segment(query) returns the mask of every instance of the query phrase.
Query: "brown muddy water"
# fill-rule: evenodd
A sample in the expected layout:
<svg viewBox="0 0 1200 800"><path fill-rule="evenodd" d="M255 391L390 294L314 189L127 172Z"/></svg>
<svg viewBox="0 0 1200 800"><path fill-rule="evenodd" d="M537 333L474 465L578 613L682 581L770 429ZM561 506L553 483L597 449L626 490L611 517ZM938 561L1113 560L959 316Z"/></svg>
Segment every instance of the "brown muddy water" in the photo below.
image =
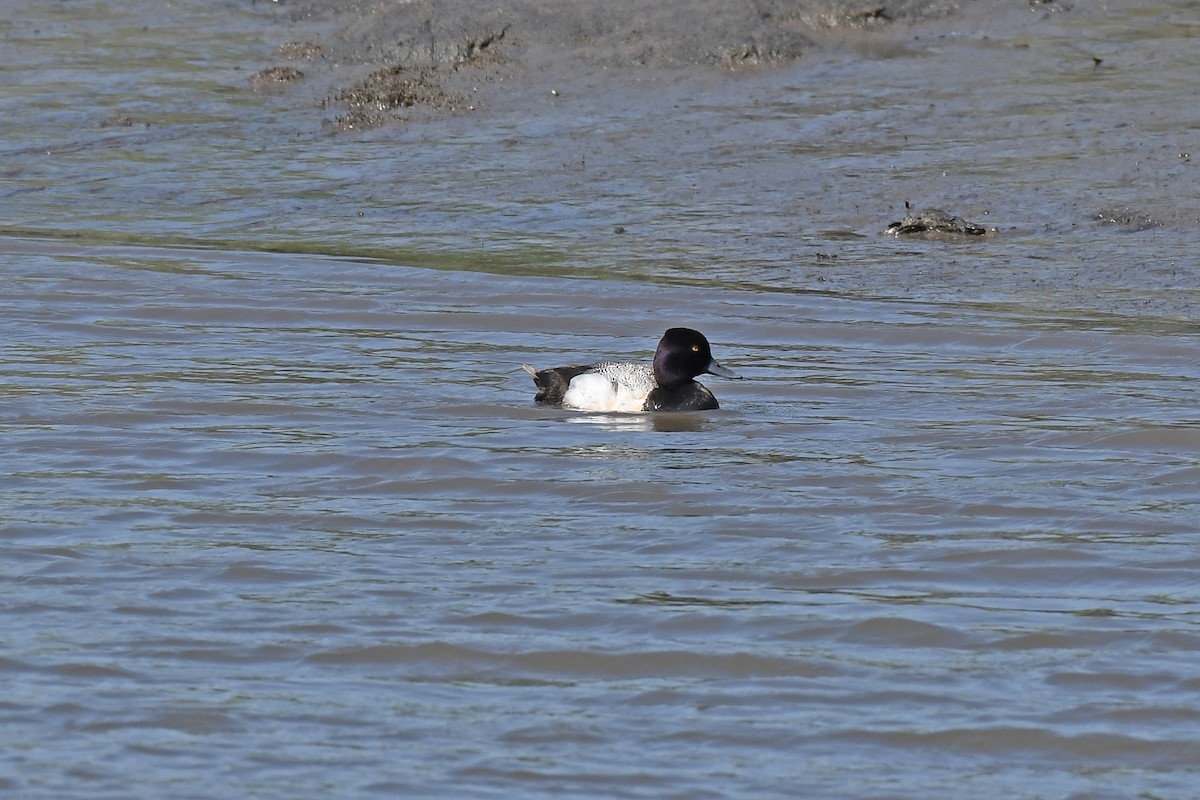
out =
<svg viewBox="0 0 1200 800"><path fill-rule="evenodd" d="M605 797L1194 798L1200 771L1200 538L1196 257L1197 15L1188 2L1047 12L1014 7L826 48L790 67L732 74L705 70L583 77L576 93L535 76L478 112L351 136L327 133L320 108L247 89L270 47L295 35L266 3L138 5L80 2L3 9L0 294L1 596L0 790L12 798ZM663 328L698 326L743 381L707 379L723 409L695 415L591 416L537 407L521 365L649 353ZM913 242L881 235L909 199L998 227L986 243Z"/></svg>

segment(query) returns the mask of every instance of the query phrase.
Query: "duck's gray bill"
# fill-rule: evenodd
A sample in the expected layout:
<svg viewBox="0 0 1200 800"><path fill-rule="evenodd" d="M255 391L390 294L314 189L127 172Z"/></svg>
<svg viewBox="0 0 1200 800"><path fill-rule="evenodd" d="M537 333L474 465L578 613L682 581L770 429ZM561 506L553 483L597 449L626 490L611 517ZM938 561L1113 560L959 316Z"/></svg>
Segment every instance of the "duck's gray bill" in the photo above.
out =
<svg viewBox="0 0 1200 800"><path fill-rule="evenodd" d="M720 364L715 359L710 361L706 371L710 374L726 378L741 379L742 376Z"/></svg>

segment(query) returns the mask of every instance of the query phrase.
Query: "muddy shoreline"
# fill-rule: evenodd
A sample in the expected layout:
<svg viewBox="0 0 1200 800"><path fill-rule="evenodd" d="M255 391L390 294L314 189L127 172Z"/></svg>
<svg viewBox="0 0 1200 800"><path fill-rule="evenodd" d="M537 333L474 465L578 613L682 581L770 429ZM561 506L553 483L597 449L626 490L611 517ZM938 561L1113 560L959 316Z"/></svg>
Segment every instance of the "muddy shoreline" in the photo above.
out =
<svg viewBox="0 0 1200 800"><path fill-rule="evenodd" d="M899 0L889 3L759 0L755 3L731 4L719 0L647 6L634 0L597 4L580 1L510 0L482 7L471 0L425 0L385 6L351 0L329 3L312 0L293 0L285 4L287 22L307 32L308 40L282 42L275 55L287 61L303 61L312 79L328 87L323 105L333 111L332 126L339 130L363 130L410 118L424 111L450 113L476 110L483 103L505 103L502 89L552 75L564 92L577 88L576 82L597 70L610 70L628 80L654 70L734 70L791 64L818 47L835 44L848 35L885 38L927 22L956 16L961 3L944 0ZM301 79L294 67L274 65L254 78L261 86L287 74L289 80Z"/></svg>
<svg viewBox="0 0 1200 800"><path fill-rule="evenodd" d="M844 0L760 0L744 5L711 0L646 7L630 0L596 6L587 2L548 3L543 0L508 0L482 8L470 0L426 0L386 5L358 0L288 0L281 4L281 40L270 55L270 64L249 79L254 89L285 94L296 86L295 103L314 106L326 131L351 133L460 115L474 116L483 127L498 118L557 113L544 99L572 94L601 95L611 102L623 102L622 91L633 85L655 84L674 88L663 93L663 103L675 102L680 86L693 90L781 72L839 52L867 62L928 57L932 41L971 42L966 51L940 53L929 69L930 87L945 87L986 67L986 58L977 62L971 49L1009 50L1009 60L1031 59L1035 50L1058 47L1063 68L1102 77L1130 67L1086 34L1065 43L1039 42L1040 31L1064 20L1092 23L1105 12L1052 0L1004 5L948 0L897 0L885 4ZM1144 231L1164 226L1200 224L1200 204L1097 202L1085 219L1121 231ZM945 118L941 131L974 115L980 102L970 82L964 80L960 98L953 105L930 106L930 115ZM1125 120L1089 120L1110 139L1124 134ZM1182 142L1178 162L1190 163L1190 142ZM972 209L946 208L955 215ZM991 220L971 220L990 228Z"/></svg>
<svg viewBox="0 0 1200 800"><path fill-rule="evenodd" d="M1194 162L1194 113L1174 99L1196 66L1186 8L1117 4L1099 8L1052 1L1004 4L975 2L668 4L648 11L630 2L603 5L508 0L481 12L472 3L333 4L294 0L281 7L280 45L270 66L297 65L307 77L283 89L281 102L315 105L313 123L344 142L364 136L425 143L406 155L406 169L501 215L502 236L570 241L587 248L586 262L658 263L684 252L697 264L716 259L753 263L815 290L945 300L987 298L1126 313L1194 314L1200 279L1186 243L1200 222ZM989 235L941 237L902 249L886 229L912 209L938 209ZM510 229L514 209L537 205L565 209L593 206L591 214L566 213L563 228ZM426 143L443 138L471 142L467 169L436 160ZM501 172L494 185L479 179L481 169ZM869 250L875 239L891 239L891 251Z"/></svg>
<svg viewBox="0 0 1200 800"><path fill-rule="evenodd" d="M1200 209L1196 107L1178 100L1193 95L1200 25L1187 2L1081 4L1012 2L670 4L647 10L629 4L505 2L490 4L285 1L235 4L236 12L200 4L162 7L150 18L140 9L57 5L13 28L7 41L14 84L7 133L9 234L344 254L403 264L443 263L471 269L941 302L980 302L1191 319L1200 311L1200 273L1193 250ZM921 230L930 209L969 235ZM913 235L886 230L916 211Z"/></svg>

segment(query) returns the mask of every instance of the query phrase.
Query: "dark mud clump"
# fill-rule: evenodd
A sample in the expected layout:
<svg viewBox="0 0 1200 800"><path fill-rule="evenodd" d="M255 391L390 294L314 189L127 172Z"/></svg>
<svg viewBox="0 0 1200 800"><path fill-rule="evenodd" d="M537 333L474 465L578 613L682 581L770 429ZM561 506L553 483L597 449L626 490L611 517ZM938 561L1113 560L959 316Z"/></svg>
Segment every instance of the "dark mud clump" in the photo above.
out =
<svg viewBox="0 0 1200 800"><path fill-rule="evenodd" d="M411 66L397 65L375 71L352 87L338 92L334 99L347 108L347 113L336 118L336 126L342 130L359 130L373 128L397 117L398 111L419 105L442 111L456 111L468 106L465 96L447 89L436 66Z"/></svg>
<svg viewBox="0 0 1200 800"><path fill-rule="evenodd" d="M249 82L252 88L257 91L266 91L304 79L304 73L298 69L288 66L275 66L260 71L249 78Z"/></svg>
<svg viewBox="0 0 1200 800"><path fill-rule="evenodd" d="M990 236L995 234L995 229L967 221L961 217L936 209L912 210L906 203L906 214L903 220L889 224L885 231L895 236L915 236L937 240L955 240Z"/></svg>
<svg viewBox="0 0 1200 800"><path fill-rule="evenodd" d="M99 127L104 128L128 128L134 126L135 120L130 116L124 113L116 112L105 117L99 123Z"/></svg>

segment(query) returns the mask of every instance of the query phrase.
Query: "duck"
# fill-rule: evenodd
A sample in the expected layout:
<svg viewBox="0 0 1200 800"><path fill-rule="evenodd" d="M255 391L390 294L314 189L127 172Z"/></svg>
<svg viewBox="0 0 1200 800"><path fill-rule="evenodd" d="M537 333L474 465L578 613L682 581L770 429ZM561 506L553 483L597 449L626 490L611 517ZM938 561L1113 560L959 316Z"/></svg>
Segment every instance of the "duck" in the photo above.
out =
<svg viewBox="0 0 1200 800"><path fill-rule="evenodd" d="M712 355L710 343L703 334L694 329L677 327L666 330L657 346L652 364L629 362L601 361L585 365L564 366L538 370L526 363L522 368L532 376L537 390L535 402L581 411L618 412L695 411L719 409L719 403L710 390L694 379L701 374L737 379L741 376L717 362Z"/></svg>

